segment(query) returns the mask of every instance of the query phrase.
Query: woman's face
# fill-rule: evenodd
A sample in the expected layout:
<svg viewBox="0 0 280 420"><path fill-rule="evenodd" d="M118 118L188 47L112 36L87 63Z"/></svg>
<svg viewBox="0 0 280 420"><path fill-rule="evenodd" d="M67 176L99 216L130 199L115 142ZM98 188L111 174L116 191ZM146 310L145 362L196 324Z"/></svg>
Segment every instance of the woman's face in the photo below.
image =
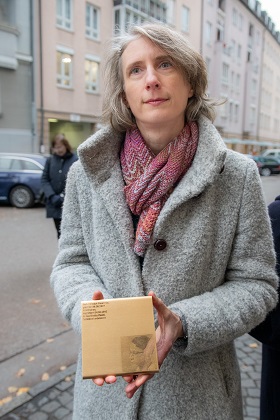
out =
<svg viewBox="0 0 280 420"><path fill-rule="evenodd" d="M59 140L57 140L54 145L53 149L53 153L59 156L64 156L66 154L67 150L66 146Z"/></svg>
<svg viewBox="0 0 280 420"><path fill-rule="evenodd" d="M133 41L127 46L122 55L122 67L124 82L125 99L135 118L139 129L147 129L159 127L170 124L180 132L184 126L185 122L185 111L189 98L193 95L193 91L188 83L184 80L183 76L177 68L175 68L171 58L161 49L143 36L138 39Z"/></svg>

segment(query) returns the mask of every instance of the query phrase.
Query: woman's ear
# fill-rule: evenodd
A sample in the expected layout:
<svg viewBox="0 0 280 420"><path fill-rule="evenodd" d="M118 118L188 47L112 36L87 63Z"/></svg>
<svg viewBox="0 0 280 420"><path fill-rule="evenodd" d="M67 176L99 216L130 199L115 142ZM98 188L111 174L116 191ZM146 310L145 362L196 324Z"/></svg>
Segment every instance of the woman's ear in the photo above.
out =
<svg viewBox="0 0 280 420"><path fill-rule="evenodd" d="M194 94L194 90L192 89L190 89L189 93L188 98L191 98Z"/></svg>
<svg viewBox="0 0 280 420"><path fill-rule="evenodd" d="M123 90L122 95L122 100L124 104L127 108L131 108L130 107L126 98L125 92Z"/></svg>

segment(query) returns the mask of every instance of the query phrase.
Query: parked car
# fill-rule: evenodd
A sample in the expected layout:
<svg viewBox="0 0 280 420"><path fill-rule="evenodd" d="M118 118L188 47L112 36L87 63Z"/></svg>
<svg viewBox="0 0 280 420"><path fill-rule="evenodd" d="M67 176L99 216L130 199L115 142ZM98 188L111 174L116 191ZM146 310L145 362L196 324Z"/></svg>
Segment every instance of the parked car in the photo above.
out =
<svg viewBox="0 0 280 420"><path fill-rule="evenodd" d="M280 159L280 149L267 149L261 153L261 156L266 157L271 157L273 158Z"/></svg>
<svg viewBox="0 0 280 420"><path fill-rule="evenodd" d="M279 174L280 172L280 159L275 158L271 157L258 156L254 156L253 158L257 165L259 170L260 175L265 176L269 176L272 174Z"/></svg>
<svg viewBox="0 0 280 420"><path fill-rule="evenodd" d="M40 200L41 190L41 179L42 173L47 157L39 154L27 154L5 153L0 153L0 202L6 202L18 208L28 208L34 206L34 204Z"/></svg>

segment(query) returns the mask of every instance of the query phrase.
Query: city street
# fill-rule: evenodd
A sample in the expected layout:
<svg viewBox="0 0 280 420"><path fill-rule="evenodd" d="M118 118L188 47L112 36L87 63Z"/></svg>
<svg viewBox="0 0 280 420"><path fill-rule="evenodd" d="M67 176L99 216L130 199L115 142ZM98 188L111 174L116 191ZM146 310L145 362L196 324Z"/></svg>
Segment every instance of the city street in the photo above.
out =
<svg viewBox="0 0 280 420"><path fill-rule="evenodd" d="M57 252L57 245L56 232L52 219L45 219L45 208L18 209L1 205L0 210L0 217L2 245L0 258L1 274L0 282L1 290L0 299L2 324L1 329L0 368L1 379L0 386L0 400L11 394L7 391L9 387L20 388L28 388L54 374L63 366L72 364L76 360L77 348L77 338L60 314L49 283L51 268Z"/></svg>
<svg viewBox="0 0 280 420"><path fill-rule="evenodd" d="M45 382L54 375L71 366L75 363L79 342L78 338L60 315L53 293L49 285L49 277L52 265L57 252L57 244L56 233L52 219L45 219L45 208L38 206L32 209L22 210L3 205L0 208L0 218L2 245L0 259L1 271L0 284L1 290L0 299L2 324L1 329L0 368L1 381L0 386L0 402L8 403L21 392L25 392L38 384ZM257 344L255 340L244 337L238 341L238 353L240 360L243 381L247 381L250 390L245 389L244 396L253 402L251 415L246 418L253 419L257 418L260 375L260 364L261 346ZM270 203L280 192L280 175L262 178L266 202Z"/></svg>

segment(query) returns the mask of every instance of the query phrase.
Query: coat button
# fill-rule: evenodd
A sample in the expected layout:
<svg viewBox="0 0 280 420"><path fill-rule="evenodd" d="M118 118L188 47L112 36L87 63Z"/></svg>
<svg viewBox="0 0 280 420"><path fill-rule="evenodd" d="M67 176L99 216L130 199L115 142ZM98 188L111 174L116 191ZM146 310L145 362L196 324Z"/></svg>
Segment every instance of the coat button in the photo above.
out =
<svg viewBox="0 0 280 420"><path fill-rule="evenodd" d="M62 170L59 170L59 173L62 173Z"/></svg>
<svg viewBox="0 0 280 420"><path fill-rule="evenodd" d="M156 240L154 244L154 248L159 251L161 251L165 249L167 245L166 241L163 239L160 239Z"/></svg>

